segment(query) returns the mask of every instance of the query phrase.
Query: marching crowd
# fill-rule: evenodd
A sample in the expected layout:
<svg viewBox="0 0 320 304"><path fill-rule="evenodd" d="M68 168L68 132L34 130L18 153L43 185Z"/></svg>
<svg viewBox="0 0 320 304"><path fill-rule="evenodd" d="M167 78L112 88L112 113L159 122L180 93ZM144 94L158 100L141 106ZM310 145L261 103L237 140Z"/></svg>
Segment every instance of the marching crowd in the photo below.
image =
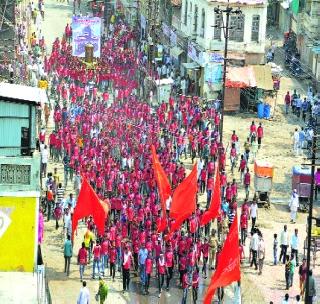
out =
<svg viewBox="0 0 320 304"><path fill-rule="evenodd" d="M172 279L178 274L178 284L182 289L182 303L186 303L189 289L192 288L192 302L197 303L201 275L206 280L210 270L214 270L219 260L219 255L230 226L240 210L240 231L239 250L241 261L245 259L246 240L249 231L250 236L249 251L249 262L262 274L265 255L265 246L262 233L256 226L258 215L257 201L249 202L251 178L248 163L253 162L262 146L264 131L262 124L256 125L254 121L248 128L248 137L242 148L235 130L230 139L230 148L224 147L219 138L220 115L218 102L204 103L196 96L176 95L154 107L137 95L138 84L136 74L139 67L135 56L143 57L143 52L136 54L131 42L136 36L120 18L112 25L102 48L101 55L95 70L88 70L85 65L72 55L72 49L66 38L58 39L53 43L51 55L43 59L44 73L50 75L51 99L55 100L53 107L54 130L49 134L42 127L39 137L39 147L41 155L41 174L45 180L47 221L54 212L57 230L59 226L59 219L63 217L65 272L69 275L72 256L76 253L80 276L83 285L78 300L79 304L86 303L89 293L84 279L88 265L92 263L91 279L99 278L99 289L97 296L103 304L108 294L108 287L104 279L107 275L115 281L117 272L123 283L123 293L130 289L131 271L140 277L141 292L147 295L153 280L157 283L159 297L177 283ZM197 162L198 182L198 202L196 211L173 236L167 230L163 233L157 233L161 220L161 208L151 158L151 145L155 146L160 161L174 190L187 175L186 161ZM87 179L101 200L111 206L104 235L99 235L91 217L85 221L87 227L81 247L75 252L71 238L71 221L83 178ZM294 265L298 266L298 230L290 239L285 227L278 243L277 234L274 238L274 264L278 263L277 257L279 244L281 249L280 260L284 260L287 289L292 285ZM200 227L201 216L210 204L213 193L216 168L220 173L221 197L221 212L215 224ZM50 161L63 163L63 181L55 168L53 172L47 172L47 165ZM244 189L246 198L238 212L238 187ZM304 261L299 270L301 286L303 291L306 273ZM240 287L239 283L235 292L235 303L241 303ZM183 85L181 94L194 91L188 86ZM74 192L66 196L66 189L71 182ZM224 289L220 288L217 295L220 301L224 298ZM226 161L230 161L230 176L226 172ZM46 123L51 113L47 107L45 111ZM238 170L240 185L236 181L234 169ZM291 246L291 259L286 250ZM164 68L158 70L160 79ZM205 195L205 204L201 203Z"/></svg>

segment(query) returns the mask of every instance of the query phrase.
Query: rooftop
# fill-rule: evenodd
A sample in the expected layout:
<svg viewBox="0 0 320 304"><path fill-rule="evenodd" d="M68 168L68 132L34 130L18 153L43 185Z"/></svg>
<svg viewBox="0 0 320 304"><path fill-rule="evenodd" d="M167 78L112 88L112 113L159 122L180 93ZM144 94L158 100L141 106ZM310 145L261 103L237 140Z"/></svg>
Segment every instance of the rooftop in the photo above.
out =
<svg viewBox="0 0 320 304"><path fill-rule="evenodd" d="M23 103L31 103L36 104L43 103L47 103L48 98L47 97L45 90L38 88L22 85L21 85L2 82L0 84L0 100L2 96L2 98L6 99L4 101L8 100L9 101L13 101L17 100L22 102Z"/></svg>

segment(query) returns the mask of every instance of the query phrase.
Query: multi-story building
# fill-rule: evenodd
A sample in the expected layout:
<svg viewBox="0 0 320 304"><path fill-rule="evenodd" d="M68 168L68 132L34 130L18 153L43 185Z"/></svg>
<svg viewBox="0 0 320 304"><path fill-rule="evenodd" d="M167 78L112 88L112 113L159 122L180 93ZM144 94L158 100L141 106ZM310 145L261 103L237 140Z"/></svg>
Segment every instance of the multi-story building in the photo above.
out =
<svg viewBox="0 0 320 304"><path fill-rule="evenodd" d="M305 4L301 13L300 23L298 27L299 30L297 36L297 47L300 54L301 55L302 67L307 74L313 74L314 80L319 81L320 77L320 60L319 56L320 52L320 0L310 0L305 2Z"/></svg>
<svg viewBox="0 0 320 304"><path fill-rule="evenodd" d="M188 51L189 63L184 65L186 69L192 77L196 78L196 82L199 86L201 94L209 98L216 89L212 77L218 79L213 75L222 72L215 66L221 64L221 55L219 61L219 54L223 54L225 37L223 28L226 18L225 14L215 13L214 9L218 7L222 10L226 8L228 2L225 0L183 0L181 11L181 31L189 37ZM233 14L230 17L229 43L228 48L229 52L228 59L234 59L239 65L252 64L260 64L264 62L266 30L267 14L267 4L265 0L244 0L240 1L230 1L229 5L235 9L240 9L242 13L237 15Z"/></svg>

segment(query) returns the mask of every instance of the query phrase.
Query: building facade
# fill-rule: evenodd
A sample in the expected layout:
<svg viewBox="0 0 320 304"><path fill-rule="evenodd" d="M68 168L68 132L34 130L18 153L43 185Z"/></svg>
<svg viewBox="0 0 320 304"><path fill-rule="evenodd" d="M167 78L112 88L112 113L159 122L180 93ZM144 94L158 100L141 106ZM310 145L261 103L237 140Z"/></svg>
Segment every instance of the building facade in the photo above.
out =
<svg viewBox="0 0 320 304"><path fill-rule="evenodd" d="M218 91L221 87L223 53L225 42L224 31L223 26L225 25L226 15L224 14L215 13L214 9L218 7L223 11L227 5L227 1L222 0L218 1L208 0L182 0L180 29L188 38L188 61L184 66L189 74L197 83L199 87L199 93L203 96L210 99L216 97ZM242 13L237 15L230 15L228 49L228 59L236 63L237 65L260 64L264 63L267 14L267 3L262 0L252 0L254 1L230 2L229 5L236 9L240 9Z"/></svg>

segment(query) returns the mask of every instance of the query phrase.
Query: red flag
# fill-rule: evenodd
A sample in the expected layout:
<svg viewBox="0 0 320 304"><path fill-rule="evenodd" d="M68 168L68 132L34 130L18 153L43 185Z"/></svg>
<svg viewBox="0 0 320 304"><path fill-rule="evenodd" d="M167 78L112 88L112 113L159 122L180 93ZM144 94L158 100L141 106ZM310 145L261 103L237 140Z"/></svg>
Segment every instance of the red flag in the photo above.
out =
<svg viewBox="0 0 320 304"><path fill-rule="evenodd" d="M221 200L221 195L220 186L221 188L220 181L220 174L218 169L216 169L216 174L215 178L214 191L212 197L211 195L211 200L209 209L205 211L201 218L200 222L200 226L203 226L210 222L210 221L218 216L220 212Z"/></svg>
<svg viewBox="0 0 320 304"><path fill-rule="evenodd" d="M236 216L231 226L229 233L226 239L223 247L219 256L217 268L215 272L212 276L209 286L204 298L204 304L210 304L215 292L216 288L226 286L230 284L235 281L240 281L241 274L240 271L239 241L238 236L238 222Z"/></svg>
<svg viewBox="0 0 320 304"><path fill-rule="evenodd" d="M173 229L177 229L183 222L186 219L196 210L196 196L198 188L197 183L197 165L195 164L191 172L188 177L183 180L178 186L174 192L171 206L170 211L170 217L175 219L177 221L174 225Z"/></svg>
<svg viewBox="0 0 320 304"><path fill-rule="evenodd" d="M97 195L90 185L85 177L83 177L83 180L74 212L72 222L72 237L77 227L78 221L82 218L92 215L95 223L100 234L104 234L105 218L108 213L109 209L108 204L100 201Z"/></svg>
<svg viewBox="0 0 320 304"><path fill-rule="evenodd" d="M168 179L165 172L162 167L158 158L154 145L152 145L151 148L152 156L152 160L154 172L158 188L163 214L164 217L166 214L166 202L169 197L170 197L171 193L171 187Z"/></svg>

